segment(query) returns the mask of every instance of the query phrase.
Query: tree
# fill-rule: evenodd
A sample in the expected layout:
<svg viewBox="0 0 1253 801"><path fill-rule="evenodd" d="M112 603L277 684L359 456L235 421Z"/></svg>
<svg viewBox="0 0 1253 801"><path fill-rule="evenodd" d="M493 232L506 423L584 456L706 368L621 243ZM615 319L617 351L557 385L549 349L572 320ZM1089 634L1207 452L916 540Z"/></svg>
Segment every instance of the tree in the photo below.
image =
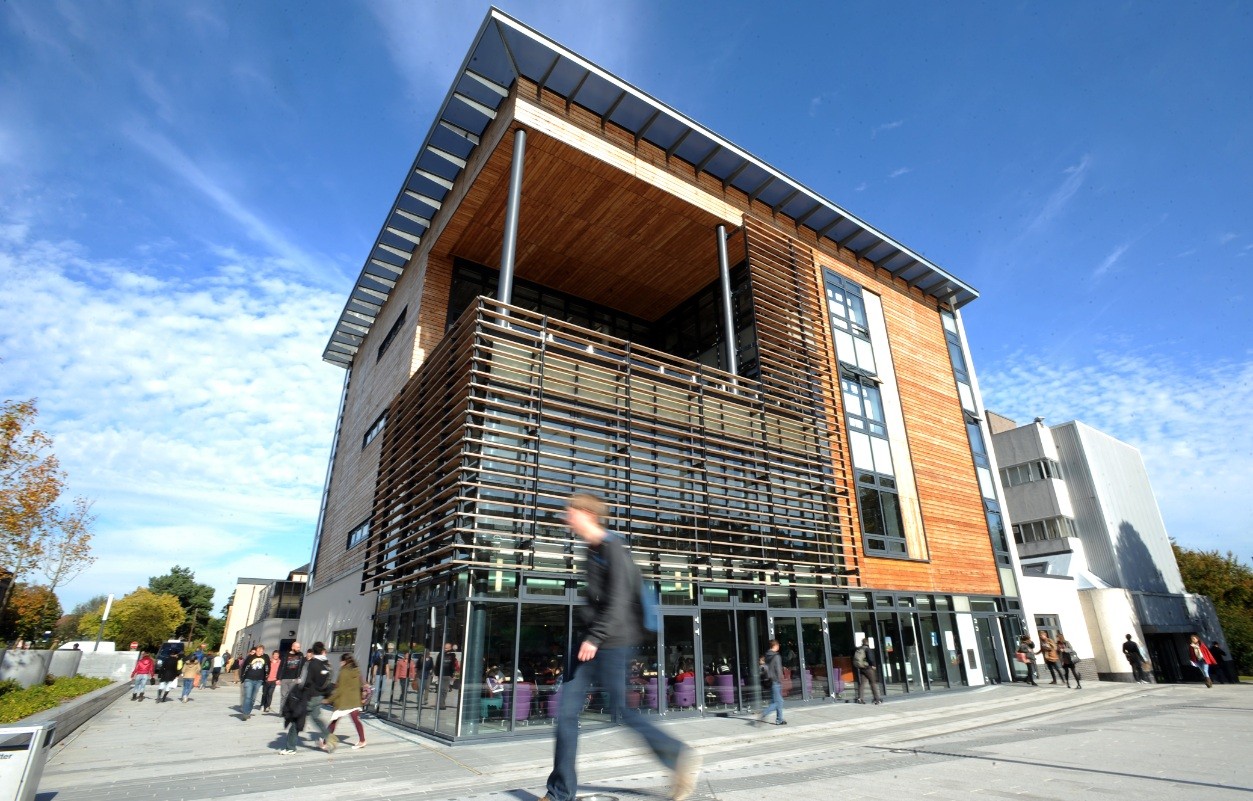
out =
<svg viewBox="0 0 1253 801"><path fill-rule="evenodd" d="M69 512L58 506L67 479L55 455L51 453L52 439L33 426L38 413L35 402L31 401L6 401L0 404L0 566L12 576L0 598L0 615L7 606L17 583L33 568L38 568L49 577L51 591L71 580L94 561L90 554L90 528L94 518L89 514L90 502L77 498Z"/></svg>
<svg viewBox="0 0 1253 801"><path fill-rule="evenodd" d="M9 604L0 619L5 630L28 640L40 640L46 631L52 631L61 615L61 606L55 594L46 586L19 584L13 590Z"/></svg>
<svg viewBox="0 0 1253 801"><path fill-rule="evenodd" d="M224 633L225 619L218 617L210 617L201 639L208 645L211 650L220 650Z"/></svg>
<svg viewBox="0 0 1253 801"><path fill-rule="evenodd" d="M1226 637L1231 657L1241 673L1253 672L1253 568L1243 564L1229 551L1225 556L1216 551L1196 551L1171 543L1187 592L1208 596L1214 604L1220 624Z"/></svg>
<svg viewBox="0 0 1253 801"><path fill-rule="evenodd" d="M126 649L131 641L137 641L143 649L154 650L163 642L171 637L187 616L175 595L154 593L148 589L140 587L114 603L108 620L105 624L105 638L114 642L119 649ZM79 624L80 635L94 638L99 628L104 609L102 604L97 610L83 614Z"/></svg>
<svg viewBox="0 0 1253 801"><path fill-rule="evenodd" d="M195 582L195 576L191 569L175 565L168 574L150 578L148 588L155 593L165 593L177 597L185 613L184 627L180 627L181 632L186 635L188 640L194 639L195 632L202 618L207 622L211 612L215 590L211 586Z"/></svg>
<svg viewBox="0 0 1253 801"><path fill-rule="evenodd" d="M54 640L59 643L80 638L79 627L80 621L84 614L102 610L107 602L107 596L102 594L78 604L68 613L64 615L58 620L54 633ZM93 640L97 632L93 631L90 636ZM97 631L100 624L97 616Z"/></svg>

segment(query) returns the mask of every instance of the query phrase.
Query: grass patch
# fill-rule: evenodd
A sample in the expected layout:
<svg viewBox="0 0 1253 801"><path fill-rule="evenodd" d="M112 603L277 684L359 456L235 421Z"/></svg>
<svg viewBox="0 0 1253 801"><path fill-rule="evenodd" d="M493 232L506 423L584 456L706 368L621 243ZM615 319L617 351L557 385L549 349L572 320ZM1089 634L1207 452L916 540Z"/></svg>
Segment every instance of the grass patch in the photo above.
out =
<svg viewBox="0 0 1253 801"><path fill-rule="evenodd" d="M57 678L50 684L45 683L22 689L15 682L9 681L0 682L0 723L13 723L41 711L53 708L64 702L107 686L113 683L110 679L75 676Z"/></svg>

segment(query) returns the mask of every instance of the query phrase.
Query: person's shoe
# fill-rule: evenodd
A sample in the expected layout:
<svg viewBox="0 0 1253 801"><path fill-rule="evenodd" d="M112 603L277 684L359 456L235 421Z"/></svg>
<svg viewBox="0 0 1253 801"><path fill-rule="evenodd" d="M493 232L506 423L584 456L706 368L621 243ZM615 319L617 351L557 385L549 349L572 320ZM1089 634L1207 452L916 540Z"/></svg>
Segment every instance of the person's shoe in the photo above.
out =
<svg viewBox="0 0 1253 801"><path fill-rule="evenodd" d="M859 704L863 704L865 703L863 699L859 698L855 699L854 698L854 703Z"/></svg>
<svg viewBox="0 0 1253 801"><path fill-rule="evenodd" d="M279 755L293 755L297 753L295 749L288 749L280 749L278 752Z"/></svg>
<svg viewBox="0 0 1253 801"><path fill-rule="evenodd" d="M352 746L352 750L359 750L365 748L367 744L365 741L360 741Z"/></svg>
<svg viewBox="0 0 1253 801"><path fill-rule="evenodd" d="M685 746L678 758L674 771L673 787L671 797L672 801L684 801L692 795L696 785L702 763L702 758L693 748Z"/></svg>
<svg viewBox="0 0 1253 801"><path fill-rule="evenodd" d="M776 721L775 726L780 726L787 725L787 721L785 720L778 720L780 721Z"/></svg>
<svg viewBox="0 0 1253 801"><path fill-rule="evenodd" d="M138 693L132 693L131 698L130 700L135 701L136 701L138 697Z"/></svg>
<svg viewBox="0 0 1253 801"><path fill-rule="evenodd" d="M1081 689L1081 685L1077 683L1076 682L1075 689L1077 690Z"/></svg>
<svg viewBox="0 0 1253 801"><path fill-rule="evenodd" d="M882 703L882 701L878 699L877 699L873 701L874 706L875 705L881 705Z"/></svg>
<svg viewBox="0 0 1253 801"><path fill-rule="evenodd" d="M1055 679L1051 681L1050 684L1055 685L1058 683Z"/></svg>

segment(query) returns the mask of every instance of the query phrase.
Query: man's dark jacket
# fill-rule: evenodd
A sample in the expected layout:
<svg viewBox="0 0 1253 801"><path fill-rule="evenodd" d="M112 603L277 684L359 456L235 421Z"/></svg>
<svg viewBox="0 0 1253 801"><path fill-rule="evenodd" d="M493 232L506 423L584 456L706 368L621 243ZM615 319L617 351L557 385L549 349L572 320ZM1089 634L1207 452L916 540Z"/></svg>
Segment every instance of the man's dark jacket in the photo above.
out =
<svg viewBox="0 0 1253 801"><path fill-rule="evenodd" d="M639 572L622 540L614 534L607 534L598 547L588 546L589 557L587 561L587 604L581 611L586 627L583 639L600 648L630 647L639 643L643 629L640 600L641 584Z"/></svg>

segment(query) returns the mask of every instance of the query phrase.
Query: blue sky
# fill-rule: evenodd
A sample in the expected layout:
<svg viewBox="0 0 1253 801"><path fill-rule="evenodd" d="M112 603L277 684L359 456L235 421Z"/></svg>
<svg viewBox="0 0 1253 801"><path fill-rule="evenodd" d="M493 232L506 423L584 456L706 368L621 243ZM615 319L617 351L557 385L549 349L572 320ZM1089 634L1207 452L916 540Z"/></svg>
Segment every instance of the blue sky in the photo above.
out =
<svg viewBox="0 0 1253 801"><path fill-rule="evenodd" d="M0 11L0 398L36 397L75 494L95 499L98 564L60 593L66 607L97 593L124 593L180 563L217 588L221 605L238 576L279 576L308 560L343 372L319 359L347 293L487 8L476 3L67 3L9 0ZM983 296L963 311L987 406L1017 419L1082 420L1141 448L1170 533L1184 545L1253 556L1253 338L1247 285L1253 264L1253 6L1246 3L840 4L581 2L502 2L501 8L766 160L976 287Z"/></svg>

